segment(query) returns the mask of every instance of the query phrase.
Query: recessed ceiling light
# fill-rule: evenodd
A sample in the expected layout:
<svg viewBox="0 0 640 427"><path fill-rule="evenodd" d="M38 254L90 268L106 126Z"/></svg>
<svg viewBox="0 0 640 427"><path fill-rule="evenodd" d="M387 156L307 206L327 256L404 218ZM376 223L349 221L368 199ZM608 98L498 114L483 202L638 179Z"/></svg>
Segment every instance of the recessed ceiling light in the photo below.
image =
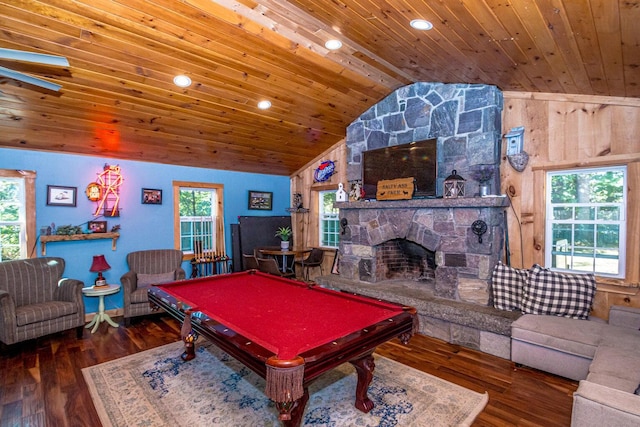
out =
<svg viewBox="0 0 640 427"><path fill-rule="evenodd" d="M330 50L336 50L342 47L342 43L340 40L334 39L332 39L325 42L325 47Z"/></svg>
<svg viewBox="0 0 640 427"><path fill-rule="evenodd" d="M426 20L422 19L415 19L410 22L411 27L418 30L429 30L433 28L433 24L430 22Z"/></svg>
<svg viewBox="0 0 640 427"><path fill-rule="evenodd" d="M176 75L173 80L174 84L178 86L183 88L187 87L191 85L192 81L188 76L184 75Z"/></svg>
<svg viewBox="0 0 640 427"><path fill-rule="evenodd" d="M261 100L263 101L259 101L257 105L259 109L261 109L265 110L270 108L272 104L271 103L270 101L266 100Z"/></svg>

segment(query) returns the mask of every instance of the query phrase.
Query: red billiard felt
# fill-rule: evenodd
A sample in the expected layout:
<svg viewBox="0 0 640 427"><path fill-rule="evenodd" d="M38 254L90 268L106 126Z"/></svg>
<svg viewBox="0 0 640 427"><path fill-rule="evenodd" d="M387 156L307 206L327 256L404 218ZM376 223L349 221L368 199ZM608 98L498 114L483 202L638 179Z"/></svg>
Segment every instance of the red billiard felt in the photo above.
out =
<svg viewBox="0 0 640 427"><path fill-rule="evenodd" d="M181 301L276 354L279 359L291 359L304 352L390 318L403 312L401 306L313 286L309 287L303 283L257 272L253 273L243 272L158 285L158 287Z"/></svg>

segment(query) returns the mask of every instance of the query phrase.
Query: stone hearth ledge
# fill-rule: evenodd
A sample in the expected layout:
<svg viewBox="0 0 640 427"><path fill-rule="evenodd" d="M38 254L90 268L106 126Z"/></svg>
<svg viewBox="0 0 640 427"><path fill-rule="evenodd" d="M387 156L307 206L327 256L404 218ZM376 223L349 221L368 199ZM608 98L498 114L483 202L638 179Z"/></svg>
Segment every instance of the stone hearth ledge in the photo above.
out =
<svg viewBox="0 0 640 427"><path fill-rule="evenodd" d="M402 280L396 280L373 283L344 279L337 275L316 277L315 281L321 286L342 291L360 294L375 298L386 300L415 307L418 312L421 334L441 339L447 342L471 348L506 359L510 359L511 351L511 324L523 314L519 312L512 312L499 310L489 306L435 297L431 290L419 290Z"/></svg>

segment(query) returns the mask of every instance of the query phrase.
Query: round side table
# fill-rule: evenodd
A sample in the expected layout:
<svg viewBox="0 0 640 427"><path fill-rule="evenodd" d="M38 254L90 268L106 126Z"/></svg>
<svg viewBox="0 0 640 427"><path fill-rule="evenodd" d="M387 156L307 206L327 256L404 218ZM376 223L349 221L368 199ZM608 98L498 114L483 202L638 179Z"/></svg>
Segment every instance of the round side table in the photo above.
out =
<svg viewBox="0 0 640 427"><path fill-rule="evenodd" d="M82 289L83 294L88 297L99 297L99 303L98 310L91 322L86 325L85 328L89 328L93 326L91 333L95 333L101 323L105 321L110 325L114 327L120 326L112 320L109 315L105 313L104 298L105 296L117 293L122 286L118 284L110 284L103 287L88 287Z"/></svg>

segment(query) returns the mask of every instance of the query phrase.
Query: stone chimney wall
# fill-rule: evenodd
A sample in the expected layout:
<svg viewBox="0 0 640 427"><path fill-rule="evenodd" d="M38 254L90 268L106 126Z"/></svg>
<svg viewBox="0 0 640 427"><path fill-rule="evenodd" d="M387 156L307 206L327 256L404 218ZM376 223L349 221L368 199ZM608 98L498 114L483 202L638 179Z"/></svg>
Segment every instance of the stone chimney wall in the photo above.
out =
<svg viewBox="0 0 640 427"><path fill-rule="evenodd" d="M362 179L361 161L361 153L365 151L434 138L438 138L438 176L437 195L442 196L443 181L455 170L466 180L466 195L472 195L478 192L478 183L470 179L472 168L482 165L492 167L495 173L490 183L493 191L499 190L499 170L501 150L501 114L503 107L503 94L496 86L482 85L430 83L420 82L400 88L372 107L348 126L346 135L347 157L347 180L351 183Z"/></svg>
<svg viewBox="0 0 640 427"><path fill-rule="evenodd" d="M340 243L340 277L349 280L373 283L383 280L376 265L376 246L393 239L407 239L435 253L435 296L443 298L470 302L486 305L489 301L489 279L494 266L502 256L504 233L504 208L510 205L505 197L473 198L479 191L479 184L472 179L472 171L480 165L494 170L490 183L494 193L500 190L501 116L503 105L502 93L494 86L482 85L428 83L416 83L397 90L364 113L347 128L347 179L352 183L362 179L362 153L369 150L429 139L437 138L438 174L437 195L442 197L444 181L454 170L465 179L465 199L416 199L403 201L337 202L341 220L346 220L348 225ZM483 220L488 227L481 243L471 228L475 220Z"/></svg>

